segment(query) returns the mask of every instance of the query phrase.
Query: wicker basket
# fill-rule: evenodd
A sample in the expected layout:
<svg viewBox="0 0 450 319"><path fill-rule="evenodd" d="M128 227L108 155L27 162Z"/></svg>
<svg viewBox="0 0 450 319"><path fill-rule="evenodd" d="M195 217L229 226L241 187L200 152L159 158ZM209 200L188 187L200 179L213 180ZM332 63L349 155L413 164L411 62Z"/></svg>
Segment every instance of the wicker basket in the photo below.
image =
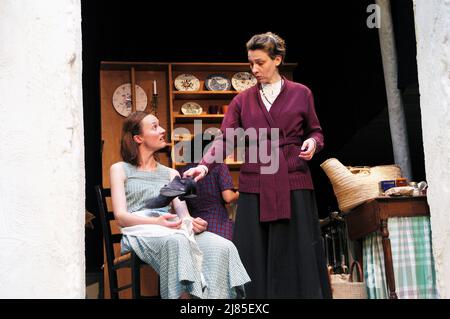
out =
<svg viewBox="0 0 450 319"><path fill-rule="evenodd" d="M320 165L330 180L339 205L340 210L345 213L349 212L350 210L372 198L379 196L379 182L385 180L394 180L401 177L401 168L397 165L386 165L371 167L346 167L335 158L330 158Z"/></svg>
<svg viewBox="0 0 450 319"><path fill-rule="evenodd" d="M358 261L354 261L351 267L350 274L330 274L330 281L332 292L333 299L368 299L366 285L364 279L362 268ZM353 281L353 273L355 264L357 268L360 281Z"/></svg>

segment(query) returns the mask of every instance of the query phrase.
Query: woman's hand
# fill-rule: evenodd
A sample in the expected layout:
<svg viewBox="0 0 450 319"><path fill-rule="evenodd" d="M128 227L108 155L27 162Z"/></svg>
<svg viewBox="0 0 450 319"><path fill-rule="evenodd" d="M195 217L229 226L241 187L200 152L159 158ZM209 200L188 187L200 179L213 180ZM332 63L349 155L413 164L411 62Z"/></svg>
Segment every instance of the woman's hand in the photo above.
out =
<svg viewBox="0 0 450 319"><path fill-rule="evenodd" d="M304 141L301 150L301 154L300 152L299 157L307 161L311 160L316 150L316 141L312 138L310 138Z"/></svg>
<svg viewBox="0 0 450 319"><path fill-rule="evenodd" d="M201 233L207 229L207 222L199 217L192 219L193 230L195 234L197 234Z"/></svg>
<svg viewBox="0 0 450 319"><path fill-rule="evenodd" d="M156 224L170 228L176 229L180 229L182 221L176 214L163 214L156 218L157 219Z"/></svg>
<svg viewBox="0 0 450 319"><path fill-rule="evenodd" d="M196 166L187 170L183 173L183 177L193 177L196 182L197 182L201 179L206 176L206 170L200 166Z"/></svg>

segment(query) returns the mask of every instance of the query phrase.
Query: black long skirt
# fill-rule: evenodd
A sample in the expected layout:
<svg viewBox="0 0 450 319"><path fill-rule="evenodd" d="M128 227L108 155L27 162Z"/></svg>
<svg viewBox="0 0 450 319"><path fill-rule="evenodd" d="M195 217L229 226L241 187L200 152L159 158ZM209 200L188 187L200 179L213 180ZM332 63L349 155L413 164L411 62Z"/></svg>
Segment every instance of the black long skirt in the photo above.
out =
<svg viewBox="0 0 450 319"><path fill-rule="evenodd" d="M331 294L326 266L325 257L320 229L314 192L310 190L293 190L291 194L291 219L272 222L259 222L259 194L245 193L240 193L233 236L233 241L237 248L241 259L251 279L250 283L245 286L247 298L331 298Z"/></svg>

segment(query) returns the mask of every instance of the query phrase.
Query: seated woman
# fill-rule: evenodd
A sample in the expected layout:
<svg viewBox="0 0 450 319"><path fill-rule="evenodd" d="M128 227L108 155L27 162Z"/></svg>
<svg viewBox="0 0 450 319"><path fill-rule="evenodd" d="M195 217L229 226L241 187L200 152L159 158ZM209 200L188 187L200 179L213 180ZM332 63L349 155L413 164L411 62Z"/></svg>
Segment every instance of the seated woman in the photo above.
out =
<svg viewBox="0 0 450 319"><path fill-rule="evenodd" d="M188 208L192 216L196 217L200 217L207 222L207 230L230 240L232 240L233 228L234 224L233 220L229 218L225 204L229 204L237 201L240 192L235 192L231 175L227 165L223 163L215 165L203 179L197 182L197 198L186 199ZM192 167L196 167L210 141L204 140L202 134L198 134L195 139L189 142L192 162L179 170L180 174ZM201 146L203 153L199 152L200 158L194 158L196 144L194 140L202 140Z"/></svg>
<svg viewBox="0 0 450 319"><path fill-rule="evenodd" d="M165 130L159 126L159 122L157 118L144 112L134 112L124 121L121 144L121 154L123 161L112 165L110 171L112 203L115 217L123 232L122 252L133 250L143 261L151 265L160 276L160 292L162 298L183 298L187 297L200 298L245 298L244 285L251 281L232 242L215 234L205 231L208 223L200 218L191 218L185 203L176 198L171 203L177 215L169 213L169 206L157 209L144 209L146 200L158 196L160 189L178 175L177 171L160 164L155 160L155 152L165 147ZM189 229L196 235L189 234Z"/></svg>

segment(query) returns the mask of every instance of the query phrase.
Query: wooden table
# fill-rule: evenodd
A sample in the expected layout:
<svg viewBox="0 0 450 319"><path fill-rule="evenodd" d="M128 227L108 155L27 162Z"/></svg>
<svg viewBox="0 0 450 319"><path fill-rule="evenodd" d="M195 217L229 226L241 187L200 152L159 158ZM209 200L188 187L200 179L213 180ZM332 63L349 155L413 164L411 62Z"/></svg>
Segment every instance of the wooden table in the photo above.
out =
<svg viewBox="0 0 450 319"><path fill-rule="evenodd" d="M403 217L426 216L430 216L429 205L428 207L426 196L418 196L416 197L378 197L370 200L354 209L345 215L347 223L348 235L350 240L358 240L371 233L380 230L382 237L382 243L384 255L385 268L388 290L389 288L389 299L398 299L396 292L394 272L393 265L391 247L388 228L388 219L392 217Z"/></svg>

